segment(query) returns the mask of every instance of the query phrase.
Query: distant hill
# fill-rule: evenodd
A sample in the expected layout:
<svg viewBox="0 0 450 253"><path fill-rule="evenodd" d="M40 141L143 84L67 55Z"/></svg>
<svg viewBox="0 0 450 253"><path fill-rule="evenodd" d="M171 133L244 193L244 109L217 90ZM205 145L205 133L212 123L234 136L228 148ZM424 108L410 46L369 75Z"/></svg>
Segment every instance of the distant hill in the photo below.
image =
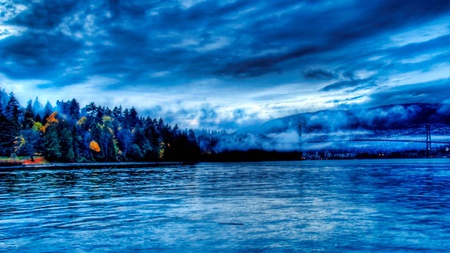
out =
<svg viewBox="0 0 450 253"><path fill-rule="evenodd" d="M264 160L274 156L271 152L279 153L283 156L276 155L280 159L290 159L301 149L307 159L318 159L318 151L321 157L355 157L359 154L364 153L363 158L374 156L378 157L385 154L394 157L426 157L425 151L426 125L430 123L433 142L432 150L437 155L449 152L445 143L449 141L450 131L450 104L436 104L416 103L408 104L389 105L363 109L341 110L323 110L315 112L298 114L272 120L260 125L240 129L234 133L209 135L200 134L200 147L214 159L221 160L233 159L238 160L247 156L250 150L255 157L263 156ZM402 155L398 155L405 150L409 152Z"/></svg>
<svg viewBox="0 0 450 253"><path fill-rule="evenodd" d="M450 125L450 104L438 104L417 103L413 104L403 104L382 106L365 109L339 110L323 110L311 113L303 113L272 120L255 127L248 127L237 131L243 133L245 132L257 134L273 134L292 131L297 131L299 124L302 124L302 133L312 133L316 132L325 133L330 133L340 131L352 131L356 130L381 131L402 129L427 124L427 123L437 125L441 124Z"/></svg>

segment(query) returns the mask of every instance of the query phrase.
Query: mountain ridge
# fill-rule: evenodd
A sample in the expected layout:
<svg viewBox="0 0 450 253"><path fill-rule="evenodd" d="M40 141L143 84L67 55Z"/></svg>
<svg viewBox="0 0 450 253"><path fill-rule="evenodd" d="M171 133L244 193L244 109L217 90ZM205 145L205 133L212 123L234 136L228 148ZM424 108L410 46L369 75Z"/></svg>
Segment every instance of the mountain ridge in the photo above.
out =
<svg viewBox="0 0 450 253"><path fill-rule="evenodd" d="M450 104L442 103L410 103L406 104L395 104L366 108L351 109L347 110L341 109L333 110L322 110L314 112L296 114L267 121L261 125L243 128L236 132L241 133L247 132L257 134L265 134L285 132L290 130L294 130L298 131L299 124L302 125L302 131L307 133L316 132L332 132L350 130L368 130L375 131L379 130L396 129L426 124L450 124Z"/></svg>

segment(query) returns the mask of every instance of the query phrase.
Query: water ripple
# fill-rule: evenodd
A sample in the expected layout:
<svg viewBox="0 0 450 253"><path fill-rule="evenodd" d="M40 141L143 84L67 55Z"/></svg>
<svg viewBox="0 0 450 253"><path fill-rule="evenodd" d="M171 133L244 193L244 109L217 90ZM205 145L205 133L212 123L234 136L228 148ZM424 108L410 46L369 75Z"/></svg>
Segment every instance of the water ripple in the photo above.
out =
<svg viewBox="0 0 450 253"><path fill-rule="evenodd" d="M157 252L296 252L300 251L353 252L378 251L388 252L423 251L444 252L450 247L450 162L446 160L382 160L378 161L343 161L244 163L205 163L194 166L161 168L44 170L24 170L0 172L0 252L102 252L106 251Z"/></svg>

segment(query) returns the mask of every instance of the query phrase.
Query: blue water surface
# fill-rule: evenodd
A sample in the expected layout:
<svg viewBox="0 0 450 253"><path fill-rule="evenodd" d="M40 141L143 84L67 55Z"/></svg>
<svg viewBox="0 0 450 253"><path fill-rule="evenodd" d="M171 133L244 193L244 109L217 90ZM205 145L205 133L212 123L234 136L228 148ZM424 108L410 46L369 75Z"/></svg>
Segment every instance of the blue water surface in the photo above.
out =
<svg viewBox="0 0 450 253"><path fill-rule="evenodd" d="M375 252L447 252L450 248L450 159L415 159L411 160L377 160L319 161L240 163L202 163L192 166L180 166L157 168L125 168L0 171L0 252Z"/></svg>

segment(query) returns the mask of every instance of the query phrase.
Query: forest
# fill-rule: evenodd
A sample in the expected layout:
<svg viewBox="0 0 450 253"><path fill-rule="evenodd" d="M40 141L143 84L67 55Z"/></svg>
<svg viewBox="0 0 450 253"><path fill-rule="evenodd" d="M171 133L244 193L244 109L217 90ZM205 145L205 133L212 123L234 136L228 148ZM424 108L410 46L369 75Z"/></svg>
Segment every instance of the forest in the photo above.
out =
<svg viewBox="0 0 450 253"><path fill-rule="evenodd" d="M36 156L44 157L48 162L115 162L138 161L197 161L200 157L200 150L195 133L192 129L184 129L164 123L163 118L155 119L140 116L134 107L130 108L124 108L117 106L111 109L103 106L99 106L92 102L82 108L76 99L65 101L57 101L55 107L49 102L42 106L38 98L28 101L25 107L21 106L13 93L8 94L5 90L0 90L0 156L9 157L26 156L33 161Z"/></svg>

